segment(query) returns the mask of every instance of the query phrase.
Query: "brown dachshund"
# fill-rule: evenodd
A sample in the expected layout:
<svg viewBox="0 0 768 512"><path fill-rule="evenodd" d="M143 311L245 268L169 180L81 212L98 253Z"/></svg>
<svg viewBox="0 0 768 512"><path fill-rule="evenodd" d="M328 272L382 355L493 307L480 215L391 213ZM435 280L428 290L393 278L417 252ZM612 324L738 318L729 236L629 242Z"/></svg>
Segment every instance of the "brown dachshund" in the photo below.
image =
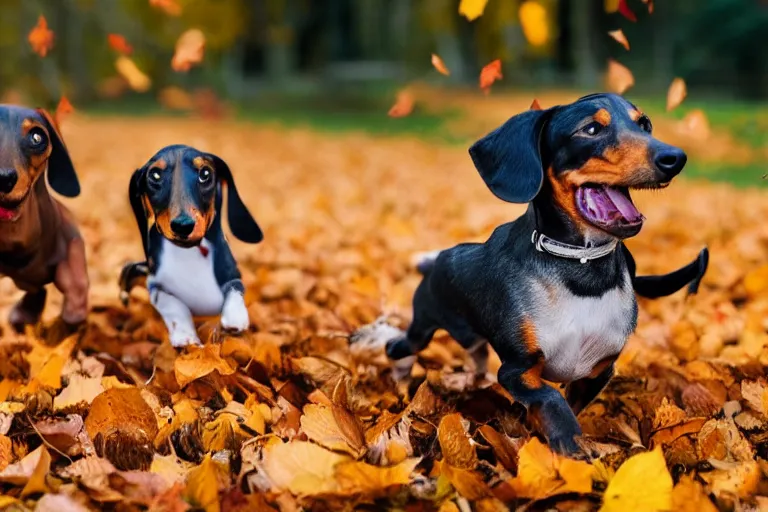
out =
<svg viewBox="0 0 768 512"><path fill-rule="evenodd" d="M80 192L79 182L65 145L53 119L42 109L35 110L11 105L0 105L0 274L9 276L18 288L26 292L10 313L9 322L18 331L23 331L24 326L37 323L45 305L46 285L53 282L65 297L61 317L67 326L75 326L85 320L89 285L87 273L84 244L70 212L49 194L43 175L47 174L49 184L54 191L66 197L77 197Z"/></svg>

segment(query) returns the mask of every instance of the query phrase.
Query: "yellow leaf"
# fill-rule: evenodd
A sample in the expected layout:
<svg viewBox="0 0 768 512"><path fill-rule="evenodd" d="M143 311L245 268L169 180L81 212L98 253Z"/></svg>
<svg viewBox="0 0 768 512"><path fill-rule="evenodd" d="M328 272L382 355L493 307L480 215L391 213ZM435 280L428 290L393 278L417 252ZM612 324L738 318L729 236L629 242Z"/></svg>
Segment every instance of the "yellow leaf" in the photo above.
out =
<svg viewBox="0 0 768 512"><path fill-rule="evenodd" d="M46 477L50 469L51 461L51 457L45 446L40 447L41 452L40 457L36 465L34 470L21 493L22 498L32 494L50 492L46 482Z"/></svg>
<svg viewBox="0 0 768 512"><path fill-rule="evenodd" d="M193 381L201 378L215 371L222 375L231 375L236 370L229 363L220 356L221 346L216 344L209 344L201 348L191 347L187 353L177 357L174 363L174 369L176 380L181 388Z"/></svg>
<svg viewBox="0 0 768 512"><path fill-rule="evenodd" d="M0 509L5 509L13 505L21 505L21 502L17 499L7 495L0 495Z"/></svg>
<svg viewBox="0 0 768 512"><path fill-rule="evenodd" d="M207 512L220 512L220 505L218 492L219 488L217 474L218 470L215 463L211 458L210 454L207 453L201 464L189 472L185 493L185 497L193 506L204 509Z"/></svg>
<svg viewBox="0 0 768 512"><path fill-rule="evenodd" d="M23 385L21 382L10 379L3 379L0 383L0 402L6 401L8 397L11 393Z"/></svg>
<svg viewBox="0 0 768 512"><path fill-rule="evenodd" d="M101 378L86 377L81 374L74 374L70 376L68 385L62 391L59 395L54 398L53 404L56 411L82 403L90 405L94 398L104 391Z"/></svg>
<svg viewBox="0 0 768 512"><path fill-rule="evenodd" d="M340 463L335 469L335 477L340 493L353 495L362 493L371 494L380 493L390 487L398 485L407 485L410 481L411 474L420 461L420 458L409 458L393 466L386 467L374 466L360 461Z"/></svg>
<svg viewBox="0 0 768 512"><path fill-rule="evenodd" d="M114 388L118 388L123 389L134 387L132 385L124 383L115 377L110 375L111 376L101 377L101 385L104 391Z"/></svg>
<svg viewBox="0 0 768 512"><path fill-rule="evenodd" d="M679 512L717 512L717 509L704 492L702 485L691 477L687 475L683 475L678 483L674 488L672 492L672 510Z"/></svg>
<svg viewBox="0 0 768 512"><path fill-rule="evenodd" d="M183 483L187 477L192 467L191 463L182 460L173 454L166 456L155 454L150 468L150 472L157 474L163 477L169 486L179 483Z"/></svg>
<svg viewBox="0 0 768 512"><path fill-rule="evenodd" d="M296 495L307 495L327 493L333 492L337 488L334 478L335 466L340 463L351 461L350 457L332 452L312 443L299 441L295 442L274 444L265 449L265 455L263 463L266 475L278 489L285 489Z"/></svg>
<svg viewBox="0 0 768 512"><path fill-rule="evenodd" d="M628 510L659 511L667 511L672 509L672 496L673 482L667 468L664 456L660 448L651 451L642 453L633 456L621 465L605 491L601 512L623 512Z"/></svg>
<svg viewBox="0 0 768 512"><path fill-rule="evenodd" d="M554 495L573 492L582 494L591 492L594 469L589 463L560 456L552 452L549 448L536 438L532 438L519 450L518 476L510 482L518 496L536 499L540 499Z"/></svg>
<svg viewBox="0 0 768 512"><path fill-rule="evenodd" d="M685 81L681 78L675 78L672 82L668 90L667 97L667 103L666 110L669 112L681 104L687 94L687 89Z"/></svg>
<svg viewBox="0 0 768 512"><path fill-rule="evenodd" d="M540 3L530 0L521 4L519 11L519 16L520 22L524 35L530 44L534 46L543 46L549 39L549 30L546 10Z"/></svg>
<svg viewBox="0 0 768 512"><path fill-rule="evenodd" d="M77 336L70 336L54 347L49 346L34 338L30 340L33 348L27 355L27 359L30 369L29 368L30 378L33 379L39 375L45 365L53 356L57 356L66 361L69 357L74 349L77 340Z"/></svg>
<svg viewBox="0 0 768 512"><path fill-rule="evenodd" d="M604 8L606 13L613 13L618 11L619 5L619 0L604 0Z"/></svg>
<svg viewBox="0 0 768 512"><path fill-rule="evenodd" d="M488 0L461 0L459 6L459 14L465 16L469 21L473 21L482 15L487 4Z"/></svg>
<svg viewBox="0 0 768 512"><path fill-rule="evenodd" d="M61 374L66 361L64 358L57 354L53 354L44 365L40 372L34 380L41 386L57 389L61 388Z"/></svg>
<svg viewBox="0 0 768 512"><path fill-rule="evenodd" d="M145 73L140 70L133 60L121 54L115 62L115 67L120 74L128 83L131 88L137 92L146 92L151 86L151 80Z"/></svg>
<svg viewBox="0 0 768 512"><path fill-rule="evenodd" d="M347 411L337 406L329 406L310 404L304 407L304 414L301 418L301 428L309 439L331 450L344 452L356 458L362 456L365 451L365 442L361 428L354 417Z"/></svg>

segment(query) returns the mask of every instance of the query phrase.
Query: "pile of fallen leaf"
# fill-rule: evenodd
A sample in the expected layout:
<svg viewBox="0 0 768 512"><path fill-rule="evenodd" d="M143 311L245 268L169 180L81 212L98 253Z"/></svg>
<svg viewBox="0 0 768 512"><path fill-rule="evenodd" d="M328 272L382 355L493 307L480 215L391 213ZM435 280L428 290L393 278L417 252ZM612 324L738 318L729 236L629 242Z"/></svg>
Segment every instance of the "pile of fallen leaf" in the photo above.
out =
<svg viewBox="0 0 768 512"><path fill-rule="evenodd" d="M764 370L768 360L768 233L766 193L676 180L665 192L636 193L636 204L648 219L640 235L629 242L641 274L669 272L693 259L705 244L711 249L710 268L698 296L641 301L639 326L619 360L617 378L580 417L591 462L569 460L552 454L521 407L495 382L495 372L479 380L466 353L443 333L421 354L408 379L392 381L392 368L374 342L408 325L412 292L420 280L411 263L416 253L487 238L496 226L517 217L525 208L495 200L475 171L465 149L406 139L317 133L211 120L92 118L73 112L62 130L82 182L82 196L65 202L74 211L86 240L93 310L81 332L62 340L54 334L61 296L52 288L43 326L17 336L4 323L0 347L0 505L22 510L331 510L568 510L755 510L768 505L768 388ZM241 336L228 336L217 329L218 318L199 319L204 347L177 351L168 345L166 329L139 288L126 309L119 304L117 278L123 262L141 259L141 244L126 196L131 172L164 144L187 143L220 155L232 168L239 191L265 232L265 241L255 246L230 241L243 275L252 328ZM19 294L7 279L0 281L1 321Z"/></svg>

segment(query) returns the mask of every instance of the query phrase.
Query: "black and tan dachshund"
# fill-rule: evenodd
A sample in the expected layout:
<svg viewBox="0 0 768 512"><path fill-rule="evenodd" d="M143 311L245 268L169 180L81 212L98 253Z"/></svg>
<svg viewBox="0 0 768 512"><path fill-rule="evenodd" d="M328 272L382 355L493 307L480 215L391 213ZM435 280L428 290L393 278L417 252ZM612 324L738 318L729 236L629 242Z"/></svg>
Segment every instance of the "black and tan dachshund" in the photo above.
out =
<svg viewBox="0 0 768 512"><path fill-rule="evenodd" d="M77 197L80 192L79 182L63 140L53 119L45 110L0 104L0 274L9 276L18 288L26 292L10 313L9 321L16 330L21 331L39 320L46 302L46 285L52 283L62 292L64 299L61 318L72 329L85 320L87 312L89 284L86 265L85 246L72 215L63 205L51 196L46 185L46 178L53 191L67 197Z"/></svg>
<svg viewBox="0 0 768 512"><path fill-rule="evenodd" d="M597 396L614 374L614 362L636 326L638 310L635 294L653 298L669 295L688 285L688 293L695 293L708 265L708 250L703 249L696 260L675 272L659 276L636 276L634 259L621 240L637 235L645 219L631 201L630 189L665 188L687 163L684 151L653 138L650 119L626 99L613 94L593 94L568 105L520 113L474 144L469 150L472 161L490 190L503 201L530 204L525 215L496 229L486 243L461 244L420 262L418 268L424 276L414 295L413 320L406 334L387 343L387 355L398 363L413 361L415 354L425 348L438 328L444 329L470 352L484 374L488 341L502 360L497 380L538 419L553 450L572 455L580 452L576 438L582 433L575 415ZM544 381L567 383L566 398Z"/></svg>
<svg viewBox="0 0 768 512"><path fill-rule="evenodd" d="M163 318L168 330L171 343L175 348L200 343L192 317L221 315L221 325L225 330L242 331L249 327L248 313L244 301L244 288L239 271L223 232L221 220L222 198L222 182L227 185L227 200L228 222L234 236L247 243L258 243L264 238L261 230L240 198L228 165L218 156L183 145L172 145L162 149L132 175L129 188L129 197L142 239L146 262L125 264L120 276L121 298L125 304L133 286L146 277L151 302Z"/></svg>

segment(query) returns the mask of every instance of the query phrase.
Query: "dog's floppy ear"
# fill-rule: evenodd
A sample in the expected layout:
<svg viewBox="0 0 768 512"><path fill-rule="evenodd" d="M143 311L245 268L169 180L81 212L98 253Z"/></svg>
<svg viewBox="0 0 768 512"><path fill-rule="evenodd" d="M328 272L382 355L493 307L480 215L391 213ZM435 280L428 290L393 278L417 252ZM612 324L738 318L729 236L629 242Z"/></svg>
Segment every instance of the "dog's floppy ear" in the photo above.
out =
<svg viewBox="0 0 768 512"><path fill-rule="evenodd" d="M52 150L48 161L47 176L48 182L52 189L63 196L68 197L77 197L80 193L80 185L75 170L55 121L49 113L43 109L37 109L37 111L45 121L49 133Z"/></svg>
<svg viewBox="0 0 768 512"><path fill-rule="evenodd" d="M208 156L213 160L220 180L226 182L227 194L227 202L228 222L233 235L240 240L247 243L260 243L263 239L263 235L262 231L239 196L232 174L228 165L219 157L215 155L209 154Z"/></svg>
<svg viewBox="0 0 768 512"><path fill-rule="evenodd" d="M540 140L543 128L550 115L550 110L529 110L512 117L501 126L473 144L469 150L473 163L488 187L496 196L505 201L515 203L529 203L538 193L543 183L543 164L540 152Z"/></svg>
<svg viewBox="0 0 768 512"><path fill-rule="evenodd" d="M142 195L144 194L144 182L146 174L146 166L135 170L131 177L129 187L129 199L142 239L142 243L145 255L148 256L148 232L149 230L147 213L145 209Z"/></svg>

